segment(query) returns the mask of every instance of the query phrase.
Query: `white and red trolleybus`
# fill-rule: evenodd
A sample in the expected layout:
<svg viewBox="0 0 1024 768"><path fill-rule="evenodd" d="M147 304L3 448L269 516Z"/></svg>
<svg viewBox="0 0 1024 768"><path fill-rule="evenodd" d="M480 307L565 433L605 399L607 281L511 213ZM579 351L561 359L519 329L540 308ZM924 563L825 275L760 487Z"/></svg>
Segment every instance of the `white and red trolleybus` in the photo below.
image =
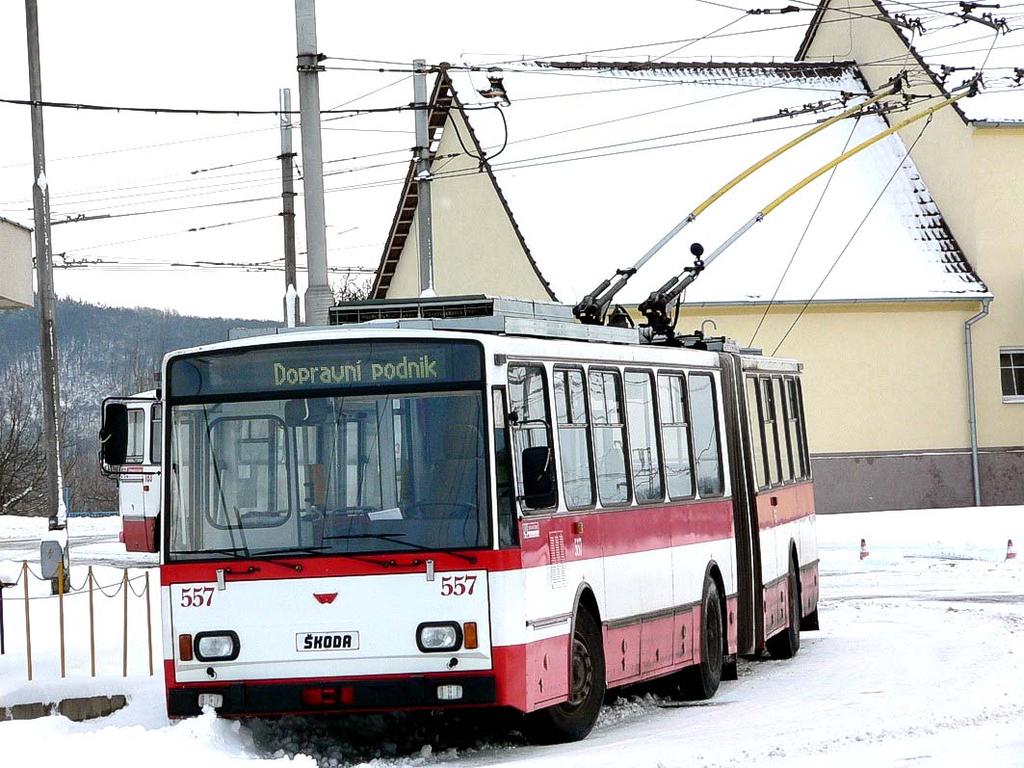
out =
<svg viewBox="0 0 1024 768"><path fill-rule="evenodd" d="M536 740L575 740L589 733L608 689L668 675L696 697L710 698L739 655L796 654L800 628L816 628L818 591L814 511L798 362L743 353L721 340L678 346L645 345L638 330L579 326L559 306L481 299L473 302L362 309L359 316L414 317L284 333L171 353L164 362L165 474L161 579L167 708L172 717L193 715L209 704L226 716L505 706L525 713Z"/></svg>
<svg viewBox="0 0 1024 768"><path fill-rule="evenodd" d="M125 398L109 398L104 401L104 412L108 403L118 403L124 406L125 450L117 465L101 461L102 470L117 481L118 489L118 510L122 523L120 538L128 552L157 552L159 548L159 533L157 527L161 505L161 457L163 445L162 426L162 409L158 390L148 390Z"/></svg>

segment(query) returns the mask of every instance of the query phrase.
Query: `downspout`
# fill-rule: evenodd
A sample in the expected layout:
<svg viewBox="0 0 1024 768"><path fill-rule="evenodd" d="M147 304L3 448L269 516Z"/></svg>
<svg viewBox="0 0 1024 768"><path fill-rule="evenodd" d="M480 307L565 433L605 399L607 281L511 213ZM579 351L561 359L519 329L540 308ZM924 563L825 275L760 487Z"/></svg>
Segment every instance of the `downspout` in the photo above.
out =
<svg viewBox="0 0 1024 768"><path fill-rule="evenodd" d="M982 307L980 311L965 322L965 339L968 394L969 420L971 442L972 474L975 506L981 506L981 495L978 450L977 423L973 362L972 328L974 324L988 315L991 298L984 298L982 302Z"/></svg>

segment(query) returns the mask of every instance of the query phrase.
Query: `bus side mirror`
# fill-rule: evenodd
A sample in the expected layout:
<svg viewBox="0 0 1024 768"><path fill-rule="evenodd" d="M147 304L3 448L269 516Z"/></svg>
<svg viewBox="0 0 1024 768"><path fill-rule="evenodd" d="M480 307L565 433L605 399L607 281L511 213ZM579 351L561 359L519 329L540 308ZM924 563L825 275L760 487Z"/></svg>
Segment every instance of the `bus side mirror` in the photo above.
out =
<svg viewBox="0 0 1024 768"><path fill-rule="evenodd" d="M128 409L126 404L116 402L104 403L100 436L100 452L102 461L105 465L114 467L123 465L127 459L128 439Z"/></svg>
<svg viewBox="0 0 1024 768"><path fill-rule="evenodd" d="M524 494L522 499L526 507L533 509L540 509L554 506L557 502L557 491L555 483L555 475L552 451L549 446L526 447L522 453L521 464Z"/></svg>

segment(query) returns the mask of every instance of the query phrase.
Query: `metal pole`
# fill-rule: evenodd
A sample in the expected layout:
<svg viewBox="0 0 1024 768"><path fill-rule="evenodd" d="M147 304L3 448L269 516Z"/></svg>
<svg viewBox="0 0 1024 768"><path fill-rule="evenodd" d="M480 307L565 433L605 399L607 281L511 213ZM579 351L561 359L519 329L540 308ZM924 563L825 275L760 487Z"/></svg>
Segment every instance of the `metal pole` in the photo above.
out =
<svg viewBox="0 0 1024 768"><path fill-rule="evenodd" d="M308 285L305 294L306 324L311 325L328 325L329 310L335 301L327 277L326 238L318 78L320 55L317 49L315 12L315 0L295 0L295 5L301 134Z"/></svg>
<svg viewBox="0 0 1024 768"><path fill-rule="evenodd" d="M46 509L51 521L51 528L63 529L65 525L64 508L61 492L58 427L59 391L56 339L55 296L53 285L49 190L45 170L45 156L43 114L42 107L37 105L42 99L37 7L36 0L25 0L26 16L30 98L34 103L31 109L31 122L34 178L33 195L35 253L39 303L40 335L40 355L42 379L43 421L43 437L46 462Z"/></svg>
<svg viewBox="0 0 1024 768"><path fill-rule="evenodd" d="M983 299L981 310L965 322L965 339L968 394L969 422L971 445L972 472L974 501L976 507L981 507L981 492L978 447L976 401L973 362L973 344L972 333L973 325L989 314L990 299Z"/></svg>
<svg viewBox="0 0 1024 768"><path fill-rule="evenodd" d="M295 225L293 172L295 155L292 145L291 95L290 88L279 89L280 132L282 183L282 214L283 221L285 285L284 314L285 326L294 327L299 323L298 311L296 265Z"/></svg>
<svg viewBox="0 0 1024 768"><path fill-rule="evenodd" d="M430 186L429 153L429 137L427 99L426 62L422 59L415 59L413 63L413 76L415 116L415 131L417 164L416 173L417 207L417 226L419 269L420 297L436 297L434 286L432 234L432 212Z"/></svg>

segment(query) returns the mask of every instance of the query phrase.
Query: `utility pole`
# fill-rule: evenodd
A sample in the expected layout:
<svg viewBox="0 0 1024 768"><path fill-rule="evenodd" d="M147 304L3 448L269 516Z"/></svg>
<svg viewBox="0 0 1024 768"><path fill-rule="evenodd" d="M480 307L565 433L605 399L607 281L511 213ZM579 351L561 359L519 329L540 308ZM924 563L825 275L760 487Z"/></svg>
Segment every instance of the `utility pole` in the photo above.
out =
<svg viewBox="0 0 1024 768"><path fill-rule="evenodd" d="M63 530L66 524L66 509L63 500L59 450L58 419L60 401L57 358L55 313L55 295L53 287L49 192L45 169L43 109L39 104L42 99L37 5L36 0L25 0L30 91L34 181L33 194L35 258L38 287L40 330L40 357L42 377L43 421L43 441L46 463L46 509L50 519L50 529Z"/></svg>
<svg viewBox="0 0 1024 768"><path fill-rule="evenodd" d="M315 9L315 0L295 0L297 47L297 66L299 85L303 178L308 284L305 295L306 324L311 325L328 325L330 307L335 303L327 278L326 239L318 77L322 58L317 49Z"/></svg>
<svg viewBox="0 0 1024 768"><path fill-rule="evenodd" d="M417 157L416 177L417 201L417 225L420 295L424 298L437 296L434 287L432 233L432 213L430 189L429 155L430 147L428 123L429 117L427 94L426 62L422 59L415 59L413 63L413 73L416 153Z"/></svg>
<svg viewBox="0 0 1024 768"><path fill-rule="evenodd" d="M286 327L294 327L298 325L299 311L297 293L295 230L293 172L295 155L292 146L291 93L289 88L279 89L280 127L282 189L285 287L284 310L284 318Z"/></svg>

